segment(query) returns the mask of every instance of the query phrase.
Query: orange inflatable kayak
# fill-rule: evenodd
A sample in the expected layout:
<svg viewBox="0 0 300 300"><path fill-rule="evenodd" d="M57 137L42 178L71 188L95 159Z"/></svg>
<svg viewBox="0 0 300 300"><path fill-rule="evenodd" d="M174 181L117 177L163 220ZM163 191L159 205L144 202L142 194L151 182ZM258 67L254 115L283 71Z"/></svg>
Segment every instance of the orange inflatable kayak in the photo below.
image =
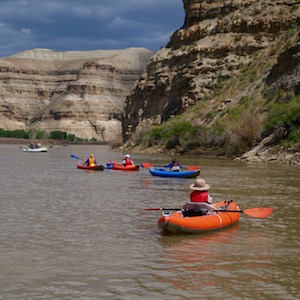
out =
<svg viewBox="0 0 300 300"><path fill-rule="evenodd" d="M107 163L107 167L105 168L115 170L132 171L139 171L139 165L130 165L124 166L121 164L117 162L113 161L114 162Z"/></svg>
<svg viewBox="0 0 300 300"><path fill-rule="evenodd" d="M239 209L237 205L234 201L230 200L228 201L223 201L210 205L206 203L200 203L190 202L184 205L182 210L173 212L166 212L162 211L162 215L158 221L158 226L164 231L176 233L196 233L205 232L222 228L229 226L238 222L240 216ZM198 215L204 213L206 215ZM231 212L226 212L227 209Z"/></svg>
<svg viewBox="0 0 300 300"><path fill-rule="evenodd" d="M93 170L104 170L104 166L102 165L89 166L82 163L83 162L79 162L77 163L77 167L78 169Z"/></svg>

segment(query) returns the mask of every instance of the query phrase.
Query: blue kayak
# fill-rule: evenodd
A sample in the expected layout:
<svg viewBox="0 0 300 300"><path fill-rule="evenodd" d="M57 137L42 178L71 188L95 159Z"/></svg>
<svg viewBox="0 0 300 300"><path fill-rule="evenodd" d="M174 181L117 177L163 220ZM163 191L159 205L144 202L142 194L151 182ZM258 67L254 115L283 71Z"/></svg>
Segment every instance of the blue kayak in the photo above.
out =
<svg viewBox="0 0 300 300"><path fill-rule="evenodd" d="M149 172L154 176L164 177L168 177L185 178L193 178L197 177L200 173L200 170L194 170L176 171L169 171L163 168L149 168Z"/></svg>

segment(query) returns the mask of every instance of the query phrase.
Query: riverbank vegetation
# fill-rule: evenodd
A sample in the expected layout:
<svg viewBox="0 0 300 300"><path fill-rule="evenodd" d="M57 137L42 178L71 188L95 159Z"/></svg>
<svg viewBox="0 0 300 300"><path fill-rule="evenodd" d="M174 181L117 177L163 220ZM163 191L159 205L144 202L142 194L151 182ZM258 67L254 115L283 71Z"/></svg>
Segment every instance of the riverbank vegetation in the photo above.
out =
<svg viewBox="0 0 300 300"><path fill-rule="evenodd" d="M221 155L232 157L239 156L248 151L268 136L272 137L267 146L278 145L285 147L294 147L296 151L300 151L300 98L299 91L293 87L284 89L267 83L273 67L277 64L278 55L297 42L297 35L295 29L287 30L287 34L276 43L272 49L268 49L255 57L253 61L245 65L238 76L219 83L218 87L194 106L181 115L173 117L161 124L153 124L152 127L139 128L132 138L132 144L136 147L152 147L166 152L170 151L181 154L186 153L199 153Z"/></svg>
<svg viewBox="0 0 300 300"><path fill-rule="evenodd" d="M292 91L287 92L280 90L272 91L272 101L269 95L259 100L252 97L244 97L237 106L229 106L221 112L216 113L213 124L209 125L204 123L201 124L197 118L191 119L190 113L175 117L164 123L159 125L153 125L150 130L138 131L133 138L134 144L144 147L158 147L168 151L172 149L181 154L189 152L202 153L215 153L216 155L237 156L249 150L267 136L273 134L272 144L280 143L283 146L295 146L300 140L300 95L294 95ZM211 113L207 117L212 118ZM261 101L261 105L257 104Z"/></svg>
<svg viewBox="0 0 300 300"><path fill-rule="evenodd" d="M59 140L69 142L88 142L90 141L93 142L97 139L85 140L77 137L76 135L61 131L53 131L49 133L45 132L46 131L28 130L5 130L1 128L0 129L0 137L4 138L21 139L26 139L45 140L49 139L54 140Z"/></svg>

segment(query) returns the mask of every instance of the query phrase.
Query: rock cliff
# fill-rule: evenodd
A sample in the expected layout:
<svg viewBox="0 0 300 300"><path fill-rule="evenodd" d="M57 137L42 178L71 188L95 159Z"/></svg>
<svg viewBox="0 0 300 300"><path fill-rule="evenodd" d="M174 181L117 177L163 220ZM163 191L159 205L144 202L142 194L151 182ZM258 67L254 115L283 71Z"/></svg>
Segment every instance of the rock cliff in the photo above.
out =
<svg viewBox="0 0 300 300"><path fill-rule="evenodd" d="M134 83L140 76L149 58L154 52L141 48L132 48L123 50L77 52L73 51L67 52L58 52L45 49L37 49L23 52L0 60L0 128L7 130L24 129L34 129L48 132L60 130L84 139L94 139L108 142L120 139L121 135L121 118L126 97L134 87Z"/></svg>
<svg viewBox="0 0 300 300"><path fill-rule="evenodd" d="M241 104L241 99L253 96L255 92L260 91L259 97L263 97L273 89L279 88L293 90L295 94L299 94L300 79L299 46L296 38L299 33L300 15L300 6L298 0L224 0L183 0L184 9L186 14L183 26L173 33L168 44L151 57L145 70L132 93L126 99L123 121L123 135L128 144L135 145L137 132L145 133L145 129L154 124L161 124L177 115L185 114L184 118L192 121L194 125L204 124L209 129L228 114L226 110L230 106ZM196 104L198 112L188 113Z"/></svg>

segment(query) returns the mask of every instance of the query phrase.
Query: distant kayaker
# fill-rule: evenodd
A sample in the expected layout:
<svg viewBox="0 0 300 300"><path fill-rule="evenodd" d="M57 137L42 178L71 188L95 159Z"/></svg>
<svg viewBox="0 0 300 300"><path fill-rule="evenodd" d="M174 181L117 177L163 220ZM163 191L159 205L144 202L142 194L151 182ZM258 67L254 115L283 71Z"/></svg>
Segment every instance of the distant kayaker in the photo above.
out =
<svg viewBox="0 0 300 300"><path fill-rule="evenodd" d="M106 165L107 168L111 168L115 165L114 164L110 159L109 161Z"/></svg>
<svg viewBox="0 0 300 300"><path fill-rule="evenodd" d="M176 159L172 159L172 162L170 164L163 166L166 168L170 168L170 172L171 171L179 172L182 167L182 166L178 164L175 160Z"/></svg>
<svg viewBox="0 0 300 300"><path fill-rule="evenodd" d="M97 165L97 162L94 156L94 154L90 154L88 159L84 162L85 164L85 165L89 166L93 166Z"/></svg>
<svg viewBox="0 0 300 300"><path fill-rule="evenodd" d="M125 166L134 165L134 163L129 154L126 154L124 157L123 162L122 160L122 165Z"/></svg>
<svg viewBox="0 0 300 300"><path fill-rule="evenodd" d="M209 204L212 203L212 198L209 194L208 191L210 188L210 187L203 178L197 178L194 184L190 185L190 189L192 189L193 190L190 195L190 201L193 202L205 202Z"/></svg>

